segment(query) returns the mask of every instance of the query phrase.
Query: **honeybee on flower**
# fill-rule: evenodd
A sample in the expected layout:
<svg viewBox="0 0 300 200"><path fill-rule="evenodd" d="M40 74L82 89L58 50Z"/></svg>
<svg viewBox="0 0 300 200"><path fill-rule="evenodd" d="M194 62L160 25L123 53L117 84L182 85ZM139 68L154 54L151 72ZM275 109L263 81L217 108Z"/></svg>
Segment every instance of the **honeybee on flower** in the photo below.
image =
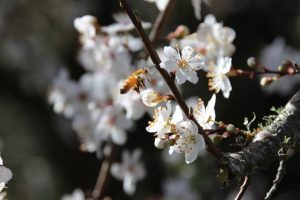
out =
<svg viewBox="0 0 300 200"><path fill-rule="evenodd" d="M138 93L140 93L140 88L145 88L145 80L148 79L149 71L148 69L144 68L134 71L126 80L125 80L121 86L120 91L121 94L124 94L130 91L130 90L134 90Z"/></svg>

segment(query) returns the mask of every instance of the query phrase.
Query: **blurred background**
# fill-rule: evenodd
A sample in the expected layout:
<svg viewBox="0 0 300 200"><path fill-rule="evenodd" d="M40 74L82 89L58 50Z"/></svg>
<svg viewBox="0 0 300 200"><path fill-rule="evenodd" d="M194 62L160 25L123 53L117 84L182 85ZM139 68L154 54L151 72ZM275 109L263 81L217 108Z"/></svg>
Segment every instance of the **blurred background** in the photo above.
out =
<svg viewBox="0 0 300 200"><path fill-rule="evenodd" d="M92 154L80 152L76 135L71 128L70 121L54 113L47 101L47 92L58 69L65 68L70 70L72 78L77 79L84 71L76 60L78 43L78 35L73 26L74 18L89 14L97 17L101 25L107 25L113 22L112 14L120 10L116 0L0 0L0 144L0 150L5 166L13 170L14 176L8 185L8 199L49 200L59 199L65 193L70 193L76 188L82 188L85 192L93 188L101 162ZM210 6L202 5L202 17L211 12L217 19L235 30L237 35L235 41L236 51L233 57L233 66L245 68L247 58L253 56L260 58L260 61L271 67L276 67L285 59L292 58L294 62L300 62L298 50L300 46L300 1L296 0L283 1L279 0L212 0ZM283 106L294 93L300 89L300 77L288 77L270 88L262 88L257 80L242 78L231 78L233 89L229 100L219 97L216 106L217 119L243 127L244 116L251 118L253 111L257 116L256 124L265 115L271 114L269 108ZM147 169L151 169L143 183L139 185L135 196L129 197L122 193L122 183L112 180L109 192L117 199L152 199L161 194L163 186L162 179L172 172L163 165L163 155L153 145L153 137L145 132L144 128L150 118L146 116L138 122L137 130L130 134L129 149L138 143L144 150L143 159ZM210 155L197 160L193 165L199 166L192 181L193 188L204 199L231 199L232 188L220 189L216 182L215 171L211 170L215 164ZM288 162L287 173L279 187L276 199L300 199L300 187L300 157L297 155ZM175 9L165 30L165 35L181 24L187 25L194 32L200 22L195 19L190 1L178 0ZM276 163L274 169L257 173L253 178L251 186L246 195L248 199L261 199L270 186L276 171ZM132 5L138 10L143 20L153 22L159 13L155 6L142 0L131 0ZM203 76L197 86L187 85L184 95L188 96L199 95L207 102L211 95L207 89L207 79ZM266 52L267 45L271 45L271 51ZM116 194L117 188L121 193Z"/></svg>

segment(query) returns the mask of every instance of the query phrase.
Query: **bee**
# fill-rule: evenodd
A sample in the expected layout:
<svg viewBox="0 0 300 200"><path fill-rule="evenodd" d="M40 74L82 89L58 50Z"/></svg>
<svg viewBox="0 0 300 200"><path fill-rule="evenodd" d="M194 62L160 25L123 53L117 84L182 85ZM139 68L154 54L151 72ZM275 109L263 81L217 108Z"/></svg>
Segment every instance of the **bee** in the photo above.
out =
<svg viewBox="0 0 300 200"><path fill-rule="evenodd" d="M142 88L145 88L145 80L148 79L149 71L148 69L143 68L135 71L124 81L120 89L120 93L123 94L124 94L130 91L130 90L134 90L139 93L141 91L138 89Z"/></svg>

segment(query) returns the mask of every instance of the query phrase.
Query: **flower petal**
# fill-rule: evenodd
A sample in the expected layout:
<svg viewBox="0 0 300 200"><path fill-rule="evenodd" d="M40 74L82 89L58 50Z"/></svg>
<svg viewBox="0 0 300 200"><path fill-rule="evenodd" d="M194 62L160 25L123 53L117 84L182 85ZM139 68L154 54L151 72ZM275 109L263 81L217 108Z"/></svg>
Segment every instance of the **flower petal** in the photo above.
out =
<svg viewBox="0 0 300 200"><path fill-rule="evenodd" d="M185 153L185 161L188 165L189 164L196 160L196 159L198 155L198 149L194 146L191 151Z"/></svg>
<svg viewBox="0 0 300 200"><path fill-rule="evenodd" d="M225 98L229 98L230 93L232 89L232 87L230 81L228 77L224 76L222 82L221 88L223 95Z"/></svg>
<svg viewBox="0 0 300 200"><path fill-rule="evenodd" d="M182 51L182 57L183 59L188 60L193 56L194 50L192 47L188 46L187 46L183 48Z"/></svg>
<svg viewBox="0 0 300 200"><path fill-rule="evenodd" d="M164 49L164 53L167 58L171 60L178 61L176 60L180 60L180 55L177 50L176 51L173 47L169 46L165 46Z"/></svg>
<svg viewBox="0 0 300 200"><path fill-rule="evenodd" d="M173 60L168 60L166 61L165 61L161 63L160 62L160 67L168 71L169 72L175 71L177 68L177 63Z"/></svg>

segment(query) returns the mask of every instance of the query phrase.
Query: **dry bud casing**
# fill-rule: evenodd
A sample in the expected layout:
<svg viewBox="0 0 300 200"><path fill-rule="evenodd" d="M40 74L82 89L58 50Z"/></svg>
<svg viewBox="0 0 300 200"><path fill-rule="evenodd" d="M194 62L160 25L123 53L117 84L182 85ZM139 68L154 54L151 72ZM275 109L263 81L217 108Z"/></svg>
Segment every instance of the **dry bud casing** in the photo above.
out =
<svg viewBox="0 0 300 200"><path fill-rule="evenodd" d="M145 80L147 77L149 73L149 70L144 68L134 71L124 82L123 82L120 89L120 93L123 94L124 94L130 91L130 90L134 90L139 93L141 91L138 89L143 88L145 88Z"/></svg>

